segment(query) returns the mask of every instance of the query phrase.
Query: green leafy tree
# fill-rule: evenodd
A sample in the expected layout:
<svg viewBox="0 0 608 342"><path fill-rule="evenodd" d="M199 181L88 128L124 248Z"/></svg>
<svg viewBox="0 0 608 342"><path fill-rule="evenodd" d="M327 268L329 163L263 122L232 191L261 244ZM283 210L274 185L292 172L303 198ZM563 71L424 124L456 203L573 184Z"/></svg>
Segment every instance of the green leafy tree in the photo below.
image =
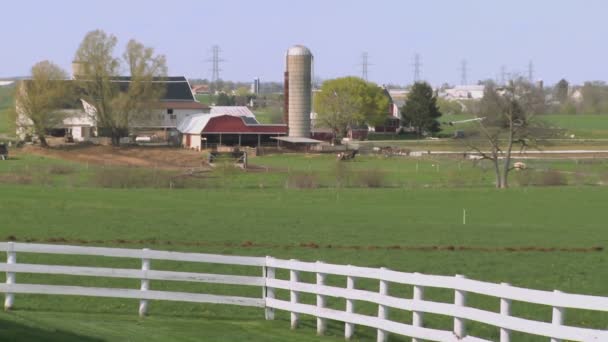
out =
<svg viewBox="0 0 608 342"><path fill-rule="evenodd" d="M388 115L389 101L382 88L373 83L364 81L363 79L356 77L345 77L324 81L319 92L315 94L314 103L314 109L317 115L315 124L320 127L325 127L329 128L333 131L335 140L338 144L342 138L347 135L349 128L365 124L374 125L383 123Z"/></svg>
<svg viewBox="0 0 608 342"><path fill-rule="evenodd" d="M54 63L47 61L43 61L34 65L31 70L31 79L23 81L19 84L16 94L16 100L17 124L20 128L25 129L30 126L34 133L38 138L42 147L48 147L46 136L46 131L61 125L63 121L68 115L66 112L62 111L69 102L69 86L66 80L68 76L66 72Z"/></svg>
<svg viewBox="0 0 608 342"><path fill-rule="evenodd" d="M98 126L109 131L112 140L112 144L116 146L120 144L120 137L125 135L133 124L141 121L152 120L154 109L166 90L158 83L152 82L155 77L166 77L167 73L166 60L163 55L155 55L153 49L146 47L134 40L129 41L122 60L113 56L117 42L117 38L100 30L88 32L76 52L75 60L80 64L80 71L77 76L78 86L83 90L82 95L85 101L93 106L95 110L95 116ZM120 75L120 71L123 64L127 66L130 78L128 89L121 89L116 79Z"/></svg>
<svg viewBox="0 0 608 342"><path fill-rule="evenodd" d="M234 106L236 102L234 96L230 96L225 93L226 92L222 92L220 93L219 93L216 99L216 105L219 106Z"/></svg>
<svg viewBox="0 0 608 342"><path fill-rule="evenodd" d="M442 115L437 104L437 99L430 85L424 82L417 82L412 87L407 97L406 103L401 110L403 123L414 128L417 135L420 136L424 133L436 133L440 131L440 124L437 119Z"/></svg>
<svg viewBox="0 0 608 342"><path fill-rule="evenodd" d="M449 100L441 98L437 98L437 106L442 114L449 115L458 115L463 113L464 108L466 108L463 103L459 100Z"/></svg>

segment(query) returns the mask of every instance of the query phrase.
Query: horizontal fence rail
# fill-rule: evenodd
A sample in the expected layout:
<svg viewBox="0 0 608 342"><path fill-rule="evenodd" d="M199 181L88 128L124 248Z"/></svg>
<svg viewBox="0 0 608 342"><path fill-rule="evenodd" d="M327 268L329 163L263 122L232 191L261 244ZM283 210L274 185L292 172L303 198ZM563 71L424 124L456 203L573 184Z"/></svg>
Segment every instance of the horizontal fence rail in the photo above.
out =
<svg viewBox="0 0 608 342"><path fill-rule="evenodd" d="M563 325L566 308L608 312L608 297L569 294L558 291L543 291L467 279L463 276L441 276L401 272L385 269L279 259L268 257L248 257L131 249L0 242L0 250L7 253L6 263L0 263L0 272L6 272L6 284L0 284L0 292L5 293L5 310L13 308L15 294L35 294L85 296L139 299L139 315L147 315L149 300L178 301L200 303L224 304L265 308L265 319L274 319L276 309L290 312L292 329L298 328L300 314L316 316L318 334L325 333L328 319L343 322L345 338L350 339L355 333L357 325L377 329L377 341L386 341L390 333L411 337L413 341L427 340L436 341L488 341L467 334L467 320L497 327L501 342L509 342L513 331L547 337L553 342L564 340L579 341L608 341L608 331ZM17 252L22 253L81 255L141 259L141 269L70 266L17 263ZM16 283L18 273L114 278L139 279L141 283L140 289L108 288ZM209 294L150 290L150 281L177 281L250 286L261 287L262 296L258 298ZM261 267L261 276L249 276L153 270L149 260L162 260ZM552 307L551 322L526 319L511 315L511 301L516 301ZM500 313L466 306L467 293L474 293L496 298L500 304ZM454 321L452 331L424 327L424 317L427 313L452 317ZM454 291L454 303L437 302L424 299L424 290L428 287ZM414 286L411 298L403 298L390 295L390 283ZM389 320L390 309L412 311L412 324ZM354 311L358 301L378 305L377 316L364 315ZM379 281L379 292L357 288L358 279L370 279ZM346 306L341 310L326 307L328 297L346 299ZM327 285L327 276L346 276L346 287ZM301 303L300 293L316 295L316 304ZM316 282L302 282L301 271L316 275ZM289 291L289 299L284 301L275 297L275 290ZM277 279L276 272L279 268L289 273L289 279Z"/></svg>

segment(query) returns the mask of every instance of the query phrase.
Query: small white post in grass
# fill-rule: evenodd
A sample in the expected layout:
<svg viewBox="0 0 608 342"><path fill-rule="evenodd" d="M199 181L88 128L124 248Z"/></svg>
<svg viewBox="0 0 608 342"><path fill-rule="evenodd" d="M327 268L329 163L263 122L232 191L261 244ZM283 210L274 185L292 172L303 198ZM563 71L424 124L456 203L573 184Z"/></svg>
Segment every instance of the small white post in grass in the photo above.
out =
<svg viewBox="0 0 608 342"><path fill-rule="evenodd" d="M466 225L466 209L463 208L463 215L462 219L463 225Z"/></svg>
<svg viewBox="0 0 608 342"><path fill-rule="evenodd" d="M275 268L266 266L262 269L264 270L264 275L265 281L269 279L275 279ZM275 289L271 287L265 286L264 289L264 298L267 299L267 298L274 299L275 297ZM265 307L265 320L274 320L275 317L273 308ZM267 261L272 257L266 256Z"/></svg>
<svg viewBox="0 0 608 342"><path fill-rule="evenodd" d="M388 307L384 305L378 305L378 318L382 320L388 320ZM379 287L379 294L382 296L388 296L388 281L384 280L380 280ZM378 328L377 333L377 342L386 342L388 338L388 332ZM381 269L382 271L387 270L386 268L382 267Z"/></svg>
<svg viewBox="0 0 608 342"><path fill-rule="evenodd" d="M459 338L464 338L466 335L466 327L464 319L455 317L454 320L454 334ZM455 290L455 295L454 304L459 307L463 307L466 306L466 292L461 290ZM462 275L456 275L456 278L465 279L467 278Z"/></svg>
<svg viewBox="0 0 608 342"><path fill-rule="evenodd" d="M7 255L7 265L11 265L16 264L16 253L14 250L14 242L8 242ZM14 302L14 293L7 292L5 296L4 308L6 312L12 309ZM6 283L10 288L10 285L15 284L15 272L6 272Z"/></svg>
<svg viewBox="0 0 608 342"><path fill-rule="evenodd" d="M565 309L561 307L553 307L552 310L552 324L558 326L559 326L563 325ZM557 338L551 338L551 342L562 342L562 340ZM558 294L562 291L554 290L554 293Z"/></svg>
<svg viewBox="0 0 608 342"><path fill-rule="evenodd" d="M298 327L299 319L299 314L295 312L291 312L290 317L291 315L291 329L295 329ZM299 282L299 272L295 270L290 270L290 279L291 285L295 285L295 283ZM290 294L290 302L294 304L297 304L299 300L299 293L291 289ZM292 262L297 262L297 260L293 259L289 260Z"/></svg>
<svg viewBox="0 0 608 342"><path fill-rule="evenodd" d="M422 301L424 297L424 287L417 285L415 285L413 289L413 300L416 301ZM415 327L422 327L423 325L423 312L413 311L412 324ZM420 342L420 340L413 337L412 342ZM414 273L415 275L419 275L419 273Z"/></svg>
<svg viewBox="0 0 608 342"><path fill-rule="evenodd" d="M317 317L317 335L321 335L325 334L326 328L326 319ZM326 306L326 300L325 296L317 294L316 298L316 302L317 308L321 309ZM316 282L317 286L325 286L326 275L323 273L316 273ZM316 261L318 265L323 263L320 261Z"/></svg>
<svg viewBox="0 0 608 342"><path fill-rule="evenodd" d="M142 264L141 268L143 275L141 280L140 291L144 292L149 290L149 282L147 274L147 271L150 270L150 261L147 257L148 248L144 248L142 251ZM143 317L147 314L148 306L148 299L141 299L139 306L139 317Z"/></svg>
<svg viewBox="0 0 608 342"><path fill-rule="evenodd" d="M345 323L345 339L350 340L352 337L354 333L355 325L352 323ZM349 313L353 313L354 311L354 307L355 305L354 300L350 299L346 299L346 312ZM355 287L355 278L351 276L347 276L347 289L354 289Z"/></svg>
<svg viewBox="0 0 608 342"><path fill-rule="evenodd" d="M500 314L504 316L510 316L511 312L511 300L509 299L501 298L500 301ZM500 328L500 342L510 342L510 330L509 330L505 328ZM507 287L511 285L508 283L504 283L504 282L500 285Z"/></svg>

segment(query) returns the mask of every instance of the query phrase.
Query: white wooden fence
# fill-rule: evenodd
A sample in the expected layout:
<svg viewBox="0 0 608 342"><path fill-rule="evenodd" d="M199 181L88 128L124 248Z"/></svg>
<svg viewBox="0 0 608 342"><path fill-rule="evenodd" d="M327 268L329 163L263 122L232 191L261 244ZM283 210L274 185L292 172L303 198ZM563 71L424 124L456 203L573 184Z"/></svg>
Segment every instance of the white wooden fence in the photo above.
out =
<svg viewBox="0 0 608 342"><path fill-rule="evenodd" d="M420 339L435 341L488 341L483 339L467 335L467 321L474 321L497 327L500 331L500 342L508 342L512 331L548 337L553 342L564 340L581 341L608 341L608 330L597 330L564 325L565 308L601 311L608 311L608 297L603 297L534 290L467 279L463 276L439 276L394 271L383 268L370 268L291 260L283 260L270 257L248 257L162 251L17 243L0 243L0 251L7 251L7 263L0 263L0 272L6 272L6 284L0 284L0 292L5 293L5 310L13 308L15 294L69 295L140 299L139 314L145 316L149 300L161 300L238 305L265 308L266 319L274 319L274 309L291 312L291 327L296 329L301 314L311 315L317 318L317 333L324 334L328 320L345 322L345 338L352 337L357 325L376 328L378 341L385 341L389 333L413 337L414 342ZM17 252L32 253L86 255L142 259L142 269L132 269L66 266L17 263ZM141 279L140 289L127 289L17 283L16 273L27 273ZM154 280L194 282L257 286L262 288L261 298L149 290L149 283ZM163 260L252 266L261 268L261 277L151 270L150 260ZM511 300L543 305L552 307L552 323L510 316ZM500 312L493 312L465 306L468 292L494 297L500 302ZM453 331L446 331L424 327L424 313L453 316ZM454 304L424 300L425 287L449 289L454 291ZM413 285L412 298L401 298L389 295L391 283ZM412 325L389 320L389 308L412 311ZM378 305L377 316L362 315L354 311L358 300ZM357 280L363 278L379 281L379 292L357 289ZM326 297L346 298L345 311L326 307ZM345 276L347 280L346 288L326 285L327 275ZM316 306L299 302L299 293L316 294ZM300 281L300 272L316 273L316 283ZM290 301L275 298L275 288L289 291ZM277 268L289 271L289 281L275 278Z"/></svg>

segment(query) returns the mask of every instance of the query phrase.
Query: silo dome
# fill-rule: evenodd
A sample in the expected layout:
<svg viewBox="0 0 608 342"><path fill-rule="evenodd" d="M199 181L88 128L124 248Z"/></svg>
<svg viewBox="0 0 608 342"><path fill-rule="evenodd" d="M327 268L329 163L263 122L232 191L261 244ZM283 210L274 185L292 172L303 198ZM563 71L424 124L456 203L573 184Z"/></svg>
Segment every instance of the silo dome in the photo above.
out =
<svg viewBox="0 0 608 342"><path fill-rule="evenodd" d="M302 45L297 45L290 47L287 52L287 55L292 56L305 56L312 55L311 51L306 47Z"/></svg>

